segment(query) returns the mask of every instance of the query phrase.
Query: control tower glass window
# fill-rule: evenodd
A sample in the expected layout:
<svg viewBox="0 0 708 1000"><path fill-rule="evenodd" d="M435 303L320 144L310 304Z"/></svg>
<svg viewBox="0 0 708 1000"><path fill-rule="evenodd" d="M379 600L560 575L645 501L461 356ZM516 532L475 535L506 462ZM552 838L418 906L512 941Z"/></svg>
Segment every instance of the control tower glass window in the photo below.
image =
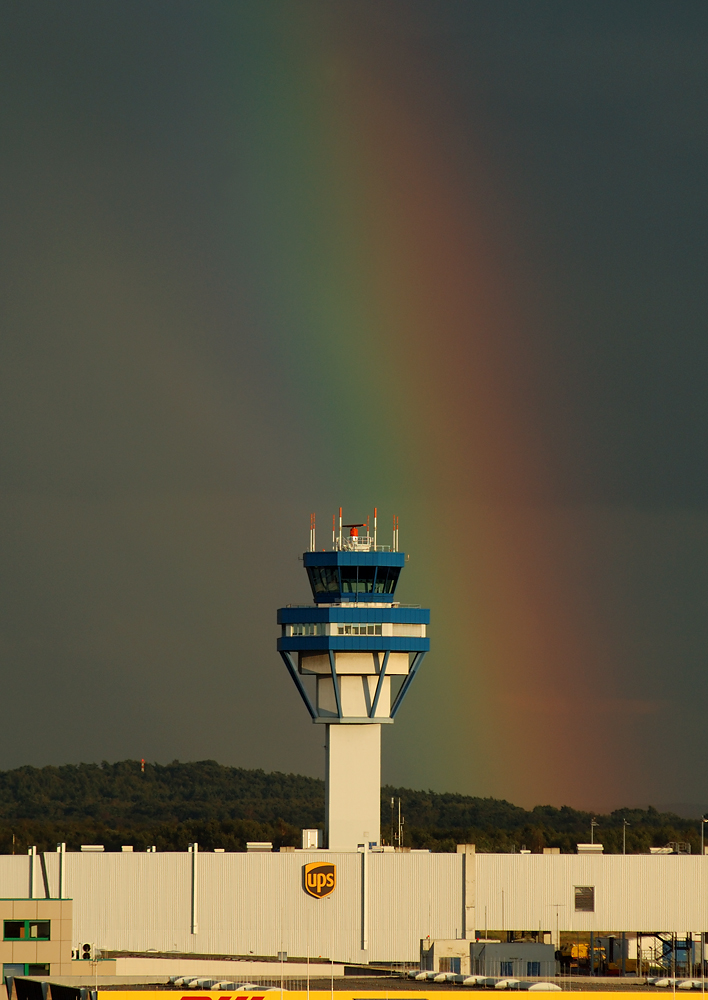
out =
<svg viewBox="0 0 708 1000"><path fill-rule="evenodd" d="M339 583L337 569L336 567L315 567L308 567L307 571L310 578L311 586L314 594L339 593Z"/></svg>
<svg viewBox="0 0 708 1000"><path fill-rule="evenodd" d="M358 569L358 574L357 589L359 593L372 593L374 585L375 567L359 566Z"/></svg>
<svg viewBox="0 0 708 1000"><path fill-rule="evenodd" d="M374 581L375 568L364 566L342 566L340 569L342 588L342 593L373 593Z"/></svg>
<svg viewBox="0 0 708 1000"><path fill-rule="evenodd" d="M379 567L377 574L375 588L375 593L381 593L392 594L396 587L400 571L400 567Z"/></svg>

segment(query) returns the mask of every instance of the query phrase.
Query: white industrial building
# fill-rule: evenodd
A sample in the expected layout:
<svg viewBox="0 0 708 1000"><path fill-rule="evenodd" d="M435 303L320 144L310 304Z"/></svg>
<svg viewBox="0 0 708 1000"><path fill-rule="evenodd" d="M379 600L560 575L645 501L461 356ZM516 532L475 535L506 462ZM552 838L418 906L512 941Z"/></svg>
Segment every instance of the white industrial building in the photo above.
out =
<svg viewBox="0 0 708 1000"><path fill-rule="evenodd" d="M177 953L222 956L322 956L346 963L388 962L417 963L423 947L435 945L437 955L469 955L469 942L492 931L542 932L541 940L556 942L561 932L625 933L631 942L640 934L663 932L699 939L708 922L708 866L706 857L679 855L482 854L467 845L454 854L382 850L330 851L137 853L73 852L23 856L0 856L0 898L73 899L73 946L88 942L105 951ZM304 891L303 866L317 862L335 865L336 887L321 899Z"/></svg>

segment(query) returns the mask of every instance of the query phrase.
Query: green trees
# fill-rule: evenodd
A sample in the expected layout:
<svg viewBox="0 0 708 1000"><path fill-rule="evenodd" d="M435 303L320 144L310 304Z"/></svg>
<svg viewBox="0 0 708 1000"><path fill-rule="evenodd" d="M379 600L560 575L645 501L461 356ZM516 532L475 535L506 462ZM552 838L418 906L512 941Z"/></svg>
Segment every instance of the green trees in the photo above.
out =
<svg viewBox="0 0 708 1000"><path fill-rule="evenodd" d="M184 850L194 840L207 849L245 850L246 840L272 840L275 846L299 844L301 827L321 825L324 808L324 789L321 781L307 777L225 767L213 761L146 765L143 773L139 760L114 763L69 765L39 768L27 767L0 773L0 853L22 853L31 845L50 851L62 840L72 850L84 843L101 843L109 850L120 850L121 845L133 845L137 851L155 845L160 850Z"/></svg>
<svg viewBox="0 0 708 1000"><path fill-rule="evenodd" d="M0 853L25 853L29 845L52 851L61 840L73 851L83 843L101 843L110 851L130 844L138 851L154 845L160 850L185 850L195 840L205 849L244 850L247 840L271 840L275 846L299 846L301 828L324 825L324 782L300 775L226 767L210 760L198 762L141 765L136 761L37 768L27 766L0 773ZM386 787L382 791L382 835L390 841L390 799L400 797L405 822L404 845L440 851L455 851L457 843L475 843L479 851L541 850L545 846L574 852L576 843L588 840L591 814L565 807L540 806L528 811L502 800ZM627 852L643 851L674 841L690 842L693 852L700 848L699 822L659 813L651 807L645 810L619 810L598 818L596 840L604 844L606 854L622 851L622 820L627 818Z"/></svg>

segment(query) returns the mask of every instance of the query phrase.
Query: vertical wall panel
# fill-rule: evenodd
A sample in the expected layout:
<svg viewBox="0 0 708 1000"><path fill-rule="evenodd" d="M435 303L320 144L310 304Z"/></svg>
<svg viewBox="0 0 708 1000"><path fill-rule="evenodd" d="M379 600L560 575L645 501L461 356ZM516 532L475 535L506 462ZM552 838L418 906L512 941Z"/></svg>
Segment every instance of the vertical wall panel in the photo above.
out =
<svg viewBox="0 0 708 1000"><path fill-rule="evenodd" d="M74 898L74 942L89 941L106 950L148 950L234 955L274 955L283 949L293 956L331 957L343 961L361 961L361 856L357 854L326 855L315 852L246 854L201 852L197 857L197 934L191 934L191 855L175 853L67 854L67 894ZM337 866L337 888L331 896L316 901L302 890L302 865L315 860L333 861Z"/></svg>
<svg viewBox="0 0 708 1000"><path fill-rule="evenodd" d="M200 946L210 953L274 955L283 950L292 956L332 958L344 961L361 961L360 930L361 856L357 854L287 853L203 855L200 859L202 876L200 886ZM337 870L337 887L330 896L318 900L307 895L302 889L302 869L305 864L318 860L335 863Z"/></svg>
<svg viewBox="0 0 708 1000"><path fill-rule="evenodd" d="M27 898L29 891L29 858L26 853L22 855L0 855L0 898ZM41 875L34 880L41 883ZM39 861L35 862L39 869Z"/></svg>
<svg viewBox="0 0 708 1000"><path fill-rule="evenodd" d="M432 938L453 938L461 935L462 885L462 856L455 854L399 853L385 853L369 854L369 953L371 961L417 961L420 953L420 940L428 935Z"/></svg>
<svg viewBox="0 0 708 1000"><path fill-rule="evenodd" d="M705 929L708 898L707 857L675 855L544 855L476 854L477 897L476 928L484 930L486 906L488 929L501 930L555 930L557 909L559 929L567 931L663 931L680 933ZM574 912L574 889L575 885L595 887L595 913Z"/></svg>
<svg viewBox="0 0 708 1000"><path fill-rule="evenodd" d="M251 854L198 853L197 934L191 934L192 857L186 853L71 853L66 854L66 895L74 900L73 944L89 941L106 950L144 952L148 950L227 955L274 955L283 950L293 957L331 958L346 962L375 961L416 962L421 938L446 939L462 936L462 856L455 854L294 852ZM708 857L632 855L625 856L475 854L467 860L476 867L476 930L491 930L556 930L556 908L560 931L694 932L708 929ZM29 857L0 855L0 898L26 898L29 890ZM337 865L337 887L330 896L317 901L303 892L302 871L306 863L320 859ZM595 913L575 913L573 888L577 885L595 886ZM58 896L59 857L52 852L44 856L50 896ZM41 896L45 891L38 857L35 884ZM364 864L367 868L366 904L363 908Z"/></svg>
<svg viewBox="0 0 708 1000"><path fill-rule="evenodd" d="M191 855L179 853L126 853L67 853L67 895L74 900L74 942L92 942L102 949L144 951L150 948L160 951L196 951L190 931L191 899Z"/></svg>

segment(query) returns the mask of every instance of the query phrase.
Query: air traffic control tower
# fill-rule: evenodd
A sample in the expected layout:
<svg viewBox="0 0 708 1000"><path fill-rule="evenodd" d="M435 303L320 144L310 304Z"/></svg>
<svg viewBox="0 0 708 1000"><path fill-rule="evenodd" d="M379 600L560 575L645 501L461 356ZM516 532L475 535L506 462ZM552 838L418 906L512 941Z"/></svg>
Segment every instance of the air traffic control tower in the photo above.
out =
<svg viewBox="0 0 708 1000"><path fill-rule="evenodd" d="M372 535L367 524L343 525L341 507L337 524L333 518L332 549L316 551L314 515L311 522L310 549L303 557L315 605L288 606L277 611L282 631L277 647L314 723L325 726L326 772L326 847L330 850L355 850L380 845L381 725L392 724L428 649L429 609L396 603L396 588L407 557L398 550L398 521L394 518L392 545L377 545L377 511Z"/></svg>

